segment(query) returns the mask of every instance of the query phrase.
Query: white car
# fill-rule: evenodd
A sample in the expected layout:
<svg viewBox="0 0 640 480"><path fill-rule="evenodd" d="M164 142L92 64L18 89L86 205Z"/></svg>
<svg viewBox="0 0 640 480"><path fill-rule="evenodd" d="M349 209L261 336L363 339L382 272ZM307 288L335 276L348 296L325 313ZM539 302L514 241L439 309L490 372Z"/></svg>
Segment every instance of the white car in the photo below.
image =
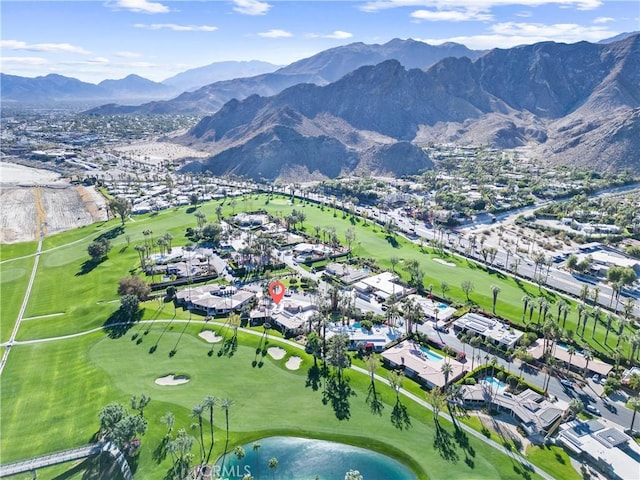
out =
<svg viewBox="0 0 640 480"><path fill-rule="evenodd" d="M600 417L601 413L598 408L590 404L586 405L586 410L591 413Z"/></svg>

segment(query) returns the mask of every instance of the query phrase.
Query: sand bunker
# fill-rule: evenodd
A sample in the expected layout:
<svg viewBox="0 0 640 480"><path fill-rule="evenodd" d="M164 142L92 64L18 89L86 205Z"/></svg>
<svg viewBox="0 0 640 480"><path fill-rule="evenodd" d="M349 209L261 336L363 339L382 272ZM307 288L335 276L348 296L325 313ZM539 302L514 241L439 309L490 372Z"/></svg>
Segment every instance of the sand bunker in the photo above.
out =
<svg viewBox="0 0 640 480"><path fill-rule="evenodd" d="M268 353L273 359L278 360L283 359L286 353L286 351L285 350L279 347L272 347L268 348Z"/></svg>
<svg viewBox="0 0 640 480"><path fill-rule="evenodd" d="M189 382L189 377L185 375L177 375L172 374L156 378L155 383L159 385L166 386L180 385Z"/></svg>
<svg viewBox="0 0 640 480"><path fill-rule="evenodd" d="M300 357L296 356L291 356L287 361L285 365L287 369L291 370L295 370L299 369L301 364L302 360Z"/></svg>
<svg viewBox="0 0 640 480"><path fill-rule="evenodd" d="M213 331L209 330L205 330L201 332L198 335L206 341L210 343L216 343L221 341L223 337L218 335Z"/></svg>
<svg viewBox="0 0 640 480"><path fill-rule="evenodd" d="M441 264L447 266L454 267L456 266L454 263L448 262L442 259L438 258L433 258L433 262L434 261Z"/></svg>

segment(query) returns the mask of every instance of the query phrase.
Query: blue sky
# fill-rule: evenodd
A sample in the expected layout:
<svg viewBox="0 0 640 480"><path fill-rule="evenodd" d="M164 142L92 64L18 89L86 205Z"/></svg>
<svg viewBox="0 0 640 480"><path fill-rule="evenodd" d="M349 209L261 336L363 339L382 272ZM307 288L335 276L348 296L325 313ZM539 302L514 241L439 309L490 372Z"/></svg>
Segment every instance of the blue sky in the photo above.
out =
<svg viewBox="0 0 640 480"><path fill-rule="evenodd" d="M640 1L572 0L432 0L292 1L270 0L166 1L159 0L48 1L2 0L0 4L1 25L0 42L0 72L31 77L56 73L95 83L107 78L121 78L132 72L158 82L187 69L227 60L261 60L283 66L326 49L354 42L384 43L394 38L411 38L435 44L453 40L475 49L503 48L547 40L565 42L596 41L629 31L640 30Z"/></svg>

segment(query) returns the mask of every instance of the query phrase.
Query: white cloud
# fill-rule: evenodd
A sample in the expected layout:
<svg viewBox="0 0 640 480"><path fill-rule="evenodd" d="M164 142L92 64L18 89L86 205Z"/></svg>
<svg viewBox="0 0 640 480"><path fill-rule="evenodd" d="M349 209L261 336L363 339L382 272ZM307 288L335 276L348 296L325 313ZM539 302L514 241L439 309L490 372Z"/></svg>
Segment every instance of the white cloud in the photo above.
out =
<svg viewBox="0 0 640 480"><path fill-rule="evenodd" d="M30 65L45 65L49 63L46 59L39 57L0 57L0 64L7 64Z"/></svg>
<svg viewBox="0 0 640 480"><path fill-rule="evenodd" d="M210 32L215 31L219 28L215 26L203 25L183 25L167 23L157 24L146 24L136 23L133 27L154 30L168 29L174 31L201 31Z"/></svg>
<svg viewBox="0 0 640 480"><path fill-rule="evenodd" d="M353 34L349 32L339 30L335 30L334 32L327 34L308 34L307 37L310 38L320 38L333 39L342 40L352 38Z"/></svg>
<svg viewBox="0 0 640 480"><path fill-rule="evenodd" d="M267 31L256 34L261 37L268 38L288 38L293 36L293 34L287 31L279 29L271 29Z"/></svg>
<svg viewBox="0 0 640 480"><path fill-rule="evenodd" d="M157 2L153 2L146 0L117 0L116 2L107 4L115 8L119 8L129 10L138 13L156 14L161 13L166 13L170 12L169 7Z"/></svg>
<svg viewBox="0 0 640 480"><path fill-rule="evenodd" d="M235 5L233 10L239 13L247 15L262 15L266 14L271 7L269 3L258 0L232 0Z"/></svg>
<svg viewBox="0 0 640 480"><path fill-rule="evenodd" d="M39 52L58 53L90 54L90 52L80 47L65 43L45 43L29 44L23 41L13 40L0 40L0 48L10 50L19 50Z"/></svg>
<svg viewBox="0 0 640 480"><path fill-rule="evenodd" d="M473 21L489 21L493 20L493 15L466 9L468 10L416 10L409 15L416 20L435 21L448 21L452 22Z"/></svg>
<svg viewBox="0 0 640 480"><path fill-rule="evenodd" d="M615 35L617 33L600 26L586 26L575 24L553 24L549 25L537 23L505 22L492 25L487 34L468 36L460 36L443 39L421 39L429 44L438 44L446 42L454 42L463 44L470 48L476 49L507 48L525 44L529 44L546 41L573 43L585 40L595 42Z"/></svg>
<svg viewBox="0 0 640 480"><path fill-rule="evenodd" d="M143 56L142 54L136 52L126 51L119 51L121 52L117 52L114 54L116 57L125 58L139 58Z"/></svg>
<svg viewBox="0 0 640 480"><path fill-rule="evenodd" d="M492 7L511 6L527 6L532 7L550 4L555 4L563 6L571 6L583 10L589 10L594 9L602 5L602 0L372 0L365 3L360 7L362 11L373 12L394 8L403 7L428 7L440 9L453 10L461 8L474 9L478 11L489 11Z"/></svg>
<svg viewBox="0 0 640 480"><path fill-rule="evenodd" d="M598 17L592 22L595 24L602 24L610 22L615 21L615 19L611 17Z"/></svg>
<svg viewBox="0 0 640 480"><path fill-rule="evenodd" d="M86 59L88 63L97 64L106 64L110 63L109 59L108 59L104 57L93 57L93 58Z"/></svg>

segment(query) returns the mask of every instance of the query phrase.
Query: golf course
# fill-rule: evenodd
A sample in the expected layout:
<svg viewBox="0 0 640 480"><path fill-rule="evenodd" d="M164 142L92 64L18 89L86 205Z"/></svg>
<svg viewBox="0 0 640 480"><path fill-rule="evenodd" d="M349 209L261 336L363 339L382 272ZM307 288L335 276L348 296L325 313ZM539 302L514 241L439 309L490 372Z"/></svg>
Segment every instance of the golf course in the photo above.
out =
<svg viewBox="0 0 640 480"><path fill-rule="evenodd" d="M214 455L231 454L235 446L276 435L323 439L362 447L388 455L406 465L420 479L489 479L540 478L535 472L523 466L515 446L494 435L490 438L513 453L499 450L442 417L435 419L425 401L425 392L407 379L399 397L386 383L387 372L380 366L375 387L383 408L374 412L367 401L371 379L365 372L346 368L344 375L352 393L342 398L340 416L327 398L326 383L312 378L313 357L275 332L258 328L237 330L237 349L223 353L222 343L210 343L198 334L210 329L227 340L232 334L223 317L210 321L155 298L141 304L141 320L119 333L104 328L121 305L117 290L119 278L140 272L139 257L134 245L144 243L146 230L158 236L171 233L174 246L186 244L185 229L196 225L195 211L204 212L208 221L215 221L218 200L194 208L184 207L133 217L122 225L118 218L44 238L38 265L22 316L20 312L32 272L37 244L33 242L0 246L0 284L2 288L0 339L3 355L19 317L20 323L0 379L0 446L3 464L95 442L99 427L98 413L107 403L118 402L128 408L132 395L145 394L152 399L143 412L149 426L132 466L138 478L164 478L172 467L172 457L161 449L168 427L159 420L169 411L175 416L175 431L182 428L197 438L192 408L208 396L232 400L232 407L216 410ZM558 295L451 255L419 246L368 221L326 207L287 198L253 195L237 205L248 211L263 210L275 216L288 215L293 209L302 210L307 218L299 229L312 236L316 226L330 228L343 240L347 228L354 228L353 255L374 259L379 266L409 278L401 263L392 268L392 255L405 261L418 260L424 273L424 286L432 285L436 295L443 280L451 286L445 297L463 304L465 296L459 284L466 279L476 285L469 298L477 305L491 311L493 284L500 288L496 313L517 323L522 318L522 295L545 296L551 304ZM535 465L559 478L579 478L562 450L536 450ZM86 248L99 236L108 239L112 247L106 260L92 265ZM56 478L72 467L59 466L37 472L39 478ZM155 381L172 374L189 380L179 385L160 385ZM408 420L400 425L392 419L399 402L406 411ZM287 353L279 360L267 354L269 347L280 347ZM222 200L224 217L242 210ZM574 307L567 317L567 328L575 328L577 318ZM301 357L299 369L286 368L291 357ZM604 327L598 326L594 341L604 338ZM615 345L616 331L609 334L609 345ZM82 478L82 470L62 478ZM199 457L197 441L192 454ZM268 461L269 452L260 455Z"/></svg>

